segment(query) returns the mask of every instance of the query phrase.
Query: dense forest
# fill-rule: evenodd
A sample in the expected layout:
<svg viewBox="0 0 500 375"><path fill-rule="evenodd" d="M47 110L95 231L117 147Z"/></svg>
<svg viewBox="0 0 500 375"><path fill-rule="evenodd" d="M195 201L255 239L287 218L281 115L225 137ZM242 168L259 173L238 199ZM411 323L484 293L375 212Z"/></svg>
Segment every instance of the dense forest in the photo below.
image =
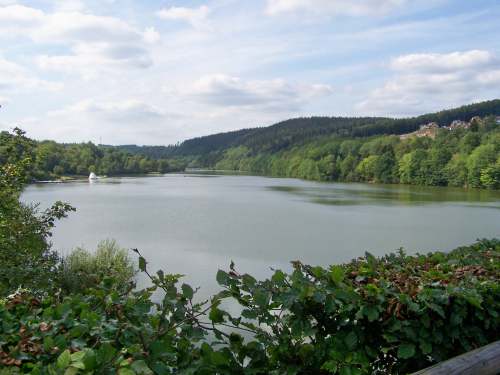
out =
<svg viewBox="0 0 500 375"><path fill-rule="evenodd" d="M14 160L29 157L31 161L29 175L31 180L51 180L69 176L88 176L91 171L99 175L121 175L125 174L162 173L183 170L185 166L177 160L155 159L142 155L134 155L119 149L95 145L91 143L69 144L62 144L51 141L38 142L27 138L22 130L16 128L13 134L4 131L0 133L0 165L4 165ZM23 142L18 141L22 136Z"/></svg>
<svg viewBox="0 0 500 375"><path fill-rule="evenodd" d="M328 181L352 181L483 188L500 189L500 133L496 116L500 114L500 100L493 100L406 119L372 118L341 118L315 117L288 120L269 127L248 129L191 139L175 146L119 146L118 149L139 155L146 155L152 158L171 157L190 167L240 171L250 173ZM432 137L411 137L402 140L398 135L410 133L431 122L440 127ZM469 123L474 118L474 124L451 130L445 127L458 120Z"/></svg>
<svg viewBox="0 0 500 375"><path fill-rule="evenodd" d="M435 137L411 137L407 139L401 139L397 136L378 136L359 138L344 138L333 136L323 138L277 152L253 152L251 148L244 146L235 147L224 151L221 158L212 166L216 169L244 171L268 175L294 177L316 180L352 181L442 186L453 186L500 189L500 129L494 117L488 117L482 120L476 120L472 127L452 130L440 129L436 131Z"/></svg>
<svg viewBox="0 0 500 375"><path fill-rule="evenodd" d="M455 120L467 121L476 116L485 117L489 115L500 115L500 99L497 99L463 106L453 109L422 115L417 117L397 119L377 117L355 117L351 118L341 117L314 117L290 119L271 126L245 129L190 139L177 145L165 146L141 146L129 145L117 147L136 154L141 154L156 158L163 158L175 156L197 156L205 160L211 160L210 155L231 148L241 146L248 147L253 153L270 152L276 152L308 142L312 140L331 135L346 137L365 137L377 135L404 134L417 130L420 125L435 121L439 126L447 126Z"/></svg>
<svg viewBox="0 0 500 375"><path fill-rule="evenodd" d="M27 374L49 375L60 374L111 374L128 375L183 374L259 375L272 374L338 374L342 375L407 374L498 340L500 329L500 240L485 240L445 253L439 251L422 255L408 256L402 251L379 258L368 253L346 264L326 266L310 266L295 260L292 271L273 270L272 276L262 281L240 271L232 261L227 271L220 270L214 275L221 290L206 301L197 297L197 289L181 281L182 275L165 273L146 260L138 249L131 250L138 263L114 241L102 242L94 253L78 248L63 258L51 248L50 239L55 223L74 210L69 204L60 202L41 212L37 205L22 203L19 198L32 170L33 159L22 150L31 150L32 142L18 131L9 138L12 154L0 168L0 375ZM140 270L149 282L145 289L136 289L135 276Z"/></svg>
<svg viewBox="0 0 500 375"><path fill-rule="evenodd" d="M493 100L407 119L316 117L287 120L269 127L246 129L187 140L180 144L168 146L139 146L133 145L111 146L88 143L74 144L61 144L51 141L36 142L28 139L25 148L12 145L13 135L6 132L0 133L0 166L26 153L33 161L30 174L32 180L50 180L68 176L85 176L92 172L102 175L117 175L182 171L187 167L239 171L256 174L290 177L324 181L344 181L411 184L418 185L466 187L500 189L500 131L497 117L500 113L500 100ZM398 137L413 131L430 122L435 123L436 131L430 136ZM451 129L447 126L457 120L467 122L466 126L461 126Z"/></svg>

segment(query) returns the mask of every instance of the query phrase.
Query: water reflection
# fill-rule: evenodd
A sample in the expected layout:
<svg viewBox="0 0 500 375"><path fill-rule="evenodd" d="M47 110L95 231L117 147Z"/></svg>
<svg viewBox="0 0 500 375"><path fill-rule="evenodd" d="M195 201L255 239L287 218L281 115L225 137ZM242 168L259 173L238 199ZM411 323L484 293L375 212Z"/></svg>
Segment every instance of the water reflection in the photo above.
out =
<svg viewBox="0 0 500 375"><path fill-rule="evenodd" d="M343 206L366 205L422 205L432 203L461 203L470 206L477 206L500 209L500 192L481 190L467 190L455 188L408 186L350 184L346 188L345 184L317 184L317 186L308 187L280 185L266 187L270 190L294 195L308 201L324 205Z"/></svg>

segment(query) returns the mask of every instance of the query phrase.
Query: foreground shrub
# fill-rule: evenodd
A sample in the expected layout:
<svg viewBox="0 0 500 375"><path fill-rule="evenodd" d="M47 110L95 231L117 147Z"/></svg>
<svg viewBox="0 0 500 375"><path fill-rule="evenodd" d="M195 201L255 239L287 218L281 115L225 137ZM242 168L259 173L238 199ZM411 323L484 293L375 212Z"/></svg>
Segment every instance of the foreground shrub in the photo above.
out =
<svg viewBox="0 0 500 375"><path fill-rule="evenodd" d="M57 254L52 251L50 242L51 232L57 220L66 217L67 213L74 210L70 205L57 201L51 208L41 211L37 205L26 205L19 200L24 184L29 177L28 172L32 164L30 150L33 142L24 136L24 132L16 128L13 135L6 137L1 133L0 138L0 297L11 293L20 287L27 287L38 293L43 293L52 288L58 260Z"/></svg>
<svg viewBox="0 0 500 375"><path fill-rule="evenodd" d="M72 294L61 299L50 297L40 300L25 292L19 292L0 303L0 374L22 373L51 374L217 374L405 374L500 339L500 240L485 240L468 247L463 247L447 253L408 256L401 252L377 259L369 254L348 264L326 268L293 263L294 271L289 274L277 270L269 280L258 281L248 274L239 274L232 264L229 272L219 271L216 279L225 289L209 301L196 303L194 289L185 284L179 285L179 275L151 274L144 258L139 256L139 268L150 277L153 285L147 290L118 292L115 278L105 278L97 288L88 290L84 295ZM241 314L233 317L221 307L226 299L241 305ZM150 297L160 288L165 296L158 303Z"/></svg>
<svg viewBox="0 0 500 375"><path fill-rule="evenodd" d="M78 248L74 250L66 257L61 262L59 277L59 285L65 294L74 293L81 293L91 288L95 288L103 282L104 278L108 277L113 279L116 286L122 288L127 288L134 278L136 272L132 259L128 256L128 251L119 247L115 240L100 241L94 254L82 248Z"/></svg>

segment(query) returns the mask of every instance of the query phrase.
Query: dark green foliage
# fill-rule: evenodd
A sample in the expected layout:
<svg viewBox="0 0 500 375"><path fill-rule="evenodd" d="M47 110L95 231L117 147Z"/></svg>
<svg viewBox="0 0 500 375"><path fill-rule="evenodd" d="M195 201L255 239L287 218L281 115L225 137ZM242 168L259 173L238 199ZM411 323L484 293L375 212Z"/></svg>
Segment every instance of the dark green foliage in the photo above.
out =
<svg viewBox="0 0 500 375"><path fill-rule="evenodd" d="M156 173L164 173L175 171L184 170L184 164L177 160L153 159L143 155L135 155L107 146L97 146L91 143L71 144L61 144L51 141L36 142L24 137L24 142L22 146L18 144L14 145L16 136L7 132L0 132L0 165L7 163L13 158L20 159L24 157L29 157L31 161L28 177L29 180L47 180L59 178L63 176L87 176L91 172L101 175L110 175Z"/></svg>
<svg viewBox="0 0 500 375"><path fill-rule="evenodd" d="M364 138L343 138L333 137L312 141L279 152L269 153L254 153L248 148L242 146L226 150L215 164L205 166L227 170L237 170L251 173L319 180L361 181L383 183L398 183L420 185L469 187L497 189L500 185L499 173L500 169L500 128L490 116L478 122L477 130L459 129L451 131L440 128L435 138L413 138L402 140L395 136L380 136Z"/></svg>
<svg viewBox="0 0 500 375"><path fill-rule="evenodd" d="M96 371L103 374L285 374L405 374L500 339L500 240L483 240L471 246L459 248L447 254L439 252L407 257L403 252L378 258L368 254L347 264L326 268L309 266L293 261L293 273L287 274L277 269L269 280L258 281L248 274L239 274L232 264L229 271L218 271L217 280L224 290L206 302L195 303L195 290L186 284L179 285L179 275L151 274L144 258L139 253L140 267L151 279L153 286L145 290L117 292L115 279L109 278L96 288L86 291L85 295L72 294L62 299L54 297L36 299L27 292L20 292L0 302L0 362L3 366L0 374L24 373L47 374L89 374ZM233 316L223 309L223 300L231 300L241 307L241 314ZM159 289L163 292L160 299L152 297Z"/></svg>
<svg viewBox="0 0 500 375"><path fill-rule="evenodd" d="M26 138L20 129L15 129L8 142L4 138L1 148L7 157L3 159L3 163L0 168L0 296L10 293L20 287L29 287L36 291L42 291L48 289L52 284L58 259L56 254L51 251L49 240L55 221L64 217L70 211L74 210L70 205L58 201L50 208L41 213L36 206L24 204L18 201L24 184L28 178L28 172L31 168L31 161L32 141Z"/></svg>
<svg viewBox="0 0 500 375"><path fill-rule="evenodd" d="M165 147L157 146L118 146L119 149L154 157L171 157L191 167L240 171L250 173L327 181L331 180L413 184L420 185L471 187L497 189L500 185L500 135L494 115L500 114L500 99L406 119L372 118L344 118L316 117L292 119L267 127L248 129L190 139L178 145ZM425 137L402 140L393 135L409 133L416 130L423 124L434 122L445 127L455 120L469 121L475 116L483 116L482 120L475 120L469 129L439 130L435 139Z"/></svg>
<svg viewBox="0 0 500 375"><path fill-rule="evenodd" d="M270 126L245 129L189 139L177 145L171 146L147 146L139 147L134 145L118 146L118 148L134 153L156 158L183 157L195 157L195 163L199 166L211 165L216 157L228 149L238 147L246 147L253 153L273 153L292 148L317 139L329 136L346 137L365 137L379 135L404 134L417 130L420 125L435 121L441 126L447 126L455 120L468 121L475 116L485 117L491 115L500 115L500 99L462 106L457 108L419 116L411 118L396 119L380 117L315 117L291 119Z"/></svg>

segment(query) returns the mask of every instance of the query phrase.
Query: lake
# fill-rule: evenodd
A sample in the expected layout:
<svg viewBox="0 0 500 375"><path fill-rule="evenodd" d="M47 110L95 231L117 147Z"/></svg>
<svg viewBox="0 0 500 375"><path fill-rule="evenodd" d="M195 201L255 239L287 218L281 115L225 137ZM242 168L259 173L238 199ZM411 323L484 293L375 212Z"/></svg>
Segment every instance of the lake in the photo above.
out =
<svg viewBox="0 0 500 375"><path fill-rule="evenodd" d="M78 210L58 223L53 238L54 248L64 255L78 245L92 250L101 239L115 238L123 248L140 248L153 270L162 269L166 272L186 274L186 280L196 286L202 286L201 295L205 296L216 291L215 275L218 268L227 269L232 259L241 272L248 272L259 278L269 276L271 267L289 270L291 259L315 265L326 265L347 261L368 251L379 256L404 246L408 253L450 249L474 242L477 238L500 237L500 193L487 191L384 185L321 183L291 179L207 174L171 174L159 177L135 177L102 179L94 183L82 182L31 185L24 192L23 201L40 203L45 208L58 199L70 203Z"/></svg>

